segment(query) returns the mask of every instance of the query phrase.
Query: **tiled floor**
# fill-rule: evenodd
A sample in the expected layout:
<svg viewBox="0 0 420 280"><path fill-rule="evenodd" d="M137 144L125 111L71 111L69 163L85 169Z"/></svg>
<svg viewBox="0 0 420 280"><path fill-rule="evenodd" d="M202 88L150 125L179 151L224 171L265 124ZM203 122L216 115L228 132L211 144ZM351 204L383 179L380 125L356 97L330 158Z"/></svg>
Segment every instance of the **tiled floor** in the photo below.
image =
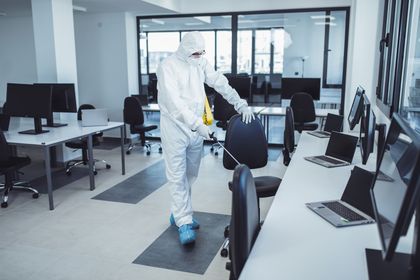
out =
<svg viewBox="0 0 420 280"><path fill-rule="evenodd" d="M94 150L95 156L110 162L112 170L100 169L96 178L96 189L89 192L89 178L85 177L54 191L55 211L48 210L48 196L44 194L37 199L32 199L30 193L18 192L11 192L8 209L0 209L0 279L8 280L83 279L127 279L228 279L228 273L225 269L226 259L216 255L204 275L169 270L140 265L131 263L169 226L169 193L164 185L136 204L119 203L90 199L95 196L162 159L162 155L155 151L148 157L139 148L126 157L126 176L121 176L120 148L110 150ZM221 154L217 157L208 153L203 159L198 180L193 187L193 202L195 210L213 213L230 214L231 194L227 187L227 182L232 178L232 172L223 168ZM26 169L25 178L43 175L43 165L39 151L19 149L19 151L30 155L33 160L32 169ZM281 156L275 161L269 161L266 167L253 171L254 176L271 174L282 177L285 170ZM264 217L271 203L271 198L261 199L261 212Z"/></svg>

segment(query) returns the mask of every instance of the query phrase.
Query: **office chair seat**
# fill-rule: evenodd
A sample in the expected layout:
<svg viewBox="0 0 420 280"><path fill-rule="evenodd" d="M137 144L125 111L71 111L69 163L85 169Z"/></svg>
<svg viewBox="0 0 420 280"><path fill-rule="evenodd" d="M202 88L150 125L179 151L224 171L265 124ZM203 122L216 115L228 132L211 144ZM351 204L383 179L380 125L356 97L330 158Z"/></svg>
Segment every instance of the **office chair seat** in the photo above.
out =
<svg viewBox="0 0 420 280"><path fill-rule="evenodd" d="M282 180L280 178L272 176L261 176L257 177L254 177L254 181L257 195L258 198L265 197L270 197L275 195L280 185ZM232 182L228 182L229 189L232 190Z"/></svg>
<svg viewBox="0 0 420 280"><path fill-rule="evenodd" d="M158 128L157 125L151 125L137 124L139 125L134 125L130 126L130 131L133 135L134 134L141 132L147 132Z"/></svg>

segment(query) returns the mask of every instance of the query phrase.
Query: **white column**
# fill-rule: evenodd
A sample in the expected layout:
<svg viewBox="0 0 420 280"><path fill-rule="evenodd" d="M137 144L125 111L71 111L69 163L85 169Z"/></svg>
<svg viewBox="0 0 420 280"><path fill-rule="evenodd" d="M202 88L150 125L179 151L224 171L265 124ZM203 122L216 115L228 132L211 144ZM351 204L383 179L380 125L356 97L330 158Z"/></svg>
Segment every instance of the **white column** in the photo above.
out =
<svg viewBox="0 0 420 280"><path fill-rule="evenodd" d="M75 83L76 99L78 105L78 92L76 56L72 0L31 0L36 61L37 78L37 82L42 83ZM74 156L74 152L70 154L66 149L57 149L57 161L65 161ZM74 118L74 114L57 114L54 116L64 120L69 117Z"/></svg>

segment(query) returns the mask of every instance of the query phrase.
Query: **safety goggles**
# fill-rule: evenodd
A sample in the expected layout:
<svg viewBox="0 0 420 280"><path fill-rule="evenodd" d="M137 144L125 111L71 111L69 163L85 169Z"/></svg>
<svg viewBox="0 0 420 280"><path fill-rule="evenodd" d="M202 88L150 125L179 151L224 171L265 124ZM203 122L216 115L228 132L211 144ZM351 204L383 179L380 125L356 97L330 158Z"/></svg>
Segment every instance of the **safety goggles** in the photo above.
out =
<svg viewBox="0 0 420 280"><path fill-rule="evenodd" d="M207 52L204 50L200 52L194 52L194 53L190 55L190 57L199 58Z"/></svg>

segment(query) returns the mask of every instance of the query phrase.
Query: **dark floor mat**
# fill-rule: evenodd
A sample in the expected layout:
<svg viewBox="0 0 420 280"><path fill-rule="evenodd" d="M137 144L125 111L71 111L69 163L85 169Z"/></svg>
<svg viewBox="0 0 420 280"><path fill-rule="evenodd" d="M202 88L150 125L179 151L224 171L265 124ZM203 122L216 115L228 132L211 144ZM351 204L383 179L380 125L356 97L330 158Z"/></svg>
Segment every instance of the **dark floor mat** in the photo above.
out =
<svg viewBox="0 0 420 280"><path fill-rule="evenodd" d="M51 175L52 179L53 191L82 178L89 175L89 169L86 167L77 167L72 169L71 175L66 175L65 169L61 169L53 171ZM39 177L32 180L29 182L32 184L33 188L37 189L41 193L48 193L46 175ZM89 184L87 183L86 189L89 190ZM97 171L100 172L102 171Z"/></svg>
<svg viewBox="0 0 420 280"><path fill-rule="evenodd" d="M94 197L92 198L95 199L109 201L126 203L135 204L143 199L166 183L165 169L165 165L163 160L161 160L156 163L150 166L118 184Z"/></svg>
<svg viewBox="0 0 420 280"><path fill-rule="evenodd" d="M180 244L179 240L177 227L171 226L164 232L138 257L132 263L162 268L199 274L204 274L210 264L218 252L222 245L224 240L223 232L225 227L230 221L230 216L218 214L199 212L195 212L194 217L200 224L200 228L197 232L197 239L195 243L189 246L184 246Z"/></svg>

